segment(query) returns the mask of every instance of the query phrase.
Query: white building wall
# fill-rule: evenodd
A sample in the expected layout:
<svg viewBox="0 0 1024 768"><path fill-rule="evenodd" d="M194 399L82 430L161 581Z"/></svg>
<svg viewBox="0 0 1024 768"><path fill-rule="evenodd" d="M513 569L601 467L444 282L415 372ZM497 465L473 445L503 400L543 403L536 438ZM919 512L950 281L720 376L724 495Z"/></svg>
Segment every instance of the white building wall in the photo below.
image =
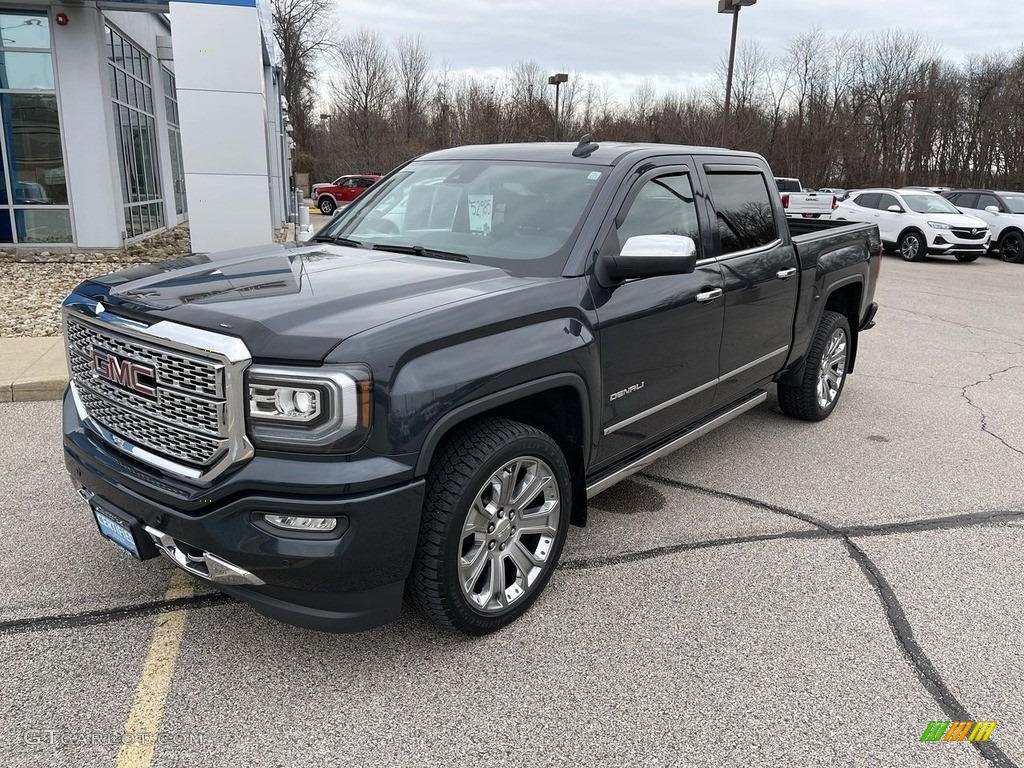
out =
<svg viewBox="0 0 1024 768"><path fill-rule="evenodd" d="M68 6L63 9L70 19L67 26L54 26L54 61L60 117L64 141L66 178L76 244L83 248L119 247L122 243L123 215L121 208L122 192L118 175L116 147L110 105L111 100L104 43L104 24L102 14L94 7Z"/></svg>
<svg viewBox="0 0 1024 768"><path fill-rule="evenodd" d="M271 203L261 32L256 7L224 6L184 2L170 2L170 12L188 205L193 248L197 253L273 243L274 230Z"/></svg>

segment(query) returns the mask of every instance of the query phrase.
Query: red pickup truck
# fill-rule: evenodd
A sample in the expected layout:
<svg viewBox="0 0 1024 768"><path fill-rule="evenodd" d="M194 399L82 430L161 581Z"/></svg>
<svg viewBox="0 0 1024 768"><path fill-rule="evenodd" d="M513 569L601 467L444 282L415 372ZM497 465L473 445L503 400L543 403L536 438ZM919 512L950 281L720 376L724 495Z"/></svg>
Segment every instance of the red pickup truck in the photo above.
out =
<svg viewBox="0 0 1024 768"><path fill-rule="evenodd" d="M346 204L354 200L376 182L381 176L372 174L363 174L361 175L347 175L337 178L334 182L325 184L314 184L312 188L312 195L320 212L325 215L331 215L339 205Z"/></svg>

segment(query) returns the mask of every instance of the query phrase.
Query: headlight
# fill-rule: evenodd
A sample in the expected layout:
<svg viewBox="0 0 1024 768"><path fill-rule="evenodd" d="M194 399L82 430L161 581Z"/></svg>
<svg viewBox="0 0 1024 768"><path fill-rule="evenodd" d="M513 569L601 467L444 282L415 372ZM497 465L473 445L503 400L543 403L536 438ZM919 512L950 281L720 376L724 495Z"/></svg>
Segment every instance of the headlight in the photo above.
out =
<svg viewBox="0 0 1024 768"><path fill-rule="evenodd" d="M262 448L278 448L321 453L353 450L361 444L369 431L372 409L372 380L369 372L364 366L346 366L311 369L255 366L247 372L249 431L255 445Z"/></svg>
<svg viewBox="0 0 1024 768"><path fill-rule="evenodd" d="M945 223L939 222L928 221L927 225L933 229L945 231L951 230L954 228L950 225Z"/></svg>

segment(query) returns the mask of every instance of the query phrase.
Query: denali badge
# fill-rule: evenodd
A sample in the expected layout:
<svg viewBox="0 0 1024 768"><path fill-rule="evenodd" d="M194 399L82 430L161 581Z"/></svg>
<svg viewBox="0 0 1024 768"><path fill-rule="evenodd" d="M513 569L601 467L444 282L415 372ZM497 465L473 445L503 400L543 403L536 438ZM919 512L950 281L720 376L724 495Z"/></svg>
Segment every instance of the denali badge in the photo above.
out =
<svg viewBox="0 0 1024 768"><path fill-rule="evenodd" d="M118 385L151 398L156 398L157 394L155 387L155 372L154 367L123 358L99 348L93 346L92 357L92 366L95 374Z"/></svg>
<svg viewBox="0 0 1024 768"><path fill-rule="evenodd" d="M610 401L614 401L624 396L632 394L640 390L644 387L645 383L643 381L638 384L634 384L627 388L610 395Z"/></svg>

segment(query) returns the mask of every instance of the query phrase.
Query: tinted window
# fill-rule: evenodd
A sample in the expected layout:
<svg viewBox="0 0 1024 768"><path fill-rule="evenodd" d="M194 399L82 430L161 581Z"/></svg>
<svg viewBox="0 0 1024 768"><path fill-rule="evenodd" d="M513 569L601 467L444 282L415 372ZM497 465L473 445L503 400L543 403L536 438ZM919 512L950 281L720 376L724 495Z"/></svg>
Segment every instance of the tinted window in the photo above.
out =
<svg viewBox="0 0 1024 768"><path fill-rule="evenodd" d="M701 258L701 241L692 187L688 174L673 174L652 179L644 183L631 205L617 233L620 248L631 237L639 235L666 234L687 236L693 239L697 248L698 258Z"/></svg>
<svg viewBox="0 0 1024 768"><path fill-rule="evenodd" d="M965 208L977 208L977 194L973 193L961 193L948 198L958 207Z"/></svg>
<svg viewBox="0 0 1024 768"><path fill-rule="evenodd" d="M876 202L876 206L879 210L888 211L889 207L895 205L902 209L903 207L895 196L888 194L880 194Z"/></svg>
<svg viewBox="0 0 1024 768"><path fill-rule="evenodd" d="M861 207L875 209L878 207L878 202L880 195L876 193L867 193L856 196L853 200L854 203Z"/></svg>
<svg viewBox="0 0 1024 768"><path fill-rule="evenodd" d="M1001 209L1002 207L996 197L990 194L980 194L978 197L977 204L970 207L983 210L989 206L995 206Z"/></svg>
<svg viewBox="0 0 1024 768"><path fill-rule="evenodd" d="M795 192L801 192L802 190L799 180L793 179L784 179L776 178L775 181L777 187L780 192L790 193Z"/></svg>
<svg viewBox="0 0 1024 768"><path fill-rule="evenodd" d="M711 196L716 212L716 221L723 254L735 252L763 246L776 240L778 236L775 218L768 189L763 176L758 173L709 173L708 178Z"/></svg>

